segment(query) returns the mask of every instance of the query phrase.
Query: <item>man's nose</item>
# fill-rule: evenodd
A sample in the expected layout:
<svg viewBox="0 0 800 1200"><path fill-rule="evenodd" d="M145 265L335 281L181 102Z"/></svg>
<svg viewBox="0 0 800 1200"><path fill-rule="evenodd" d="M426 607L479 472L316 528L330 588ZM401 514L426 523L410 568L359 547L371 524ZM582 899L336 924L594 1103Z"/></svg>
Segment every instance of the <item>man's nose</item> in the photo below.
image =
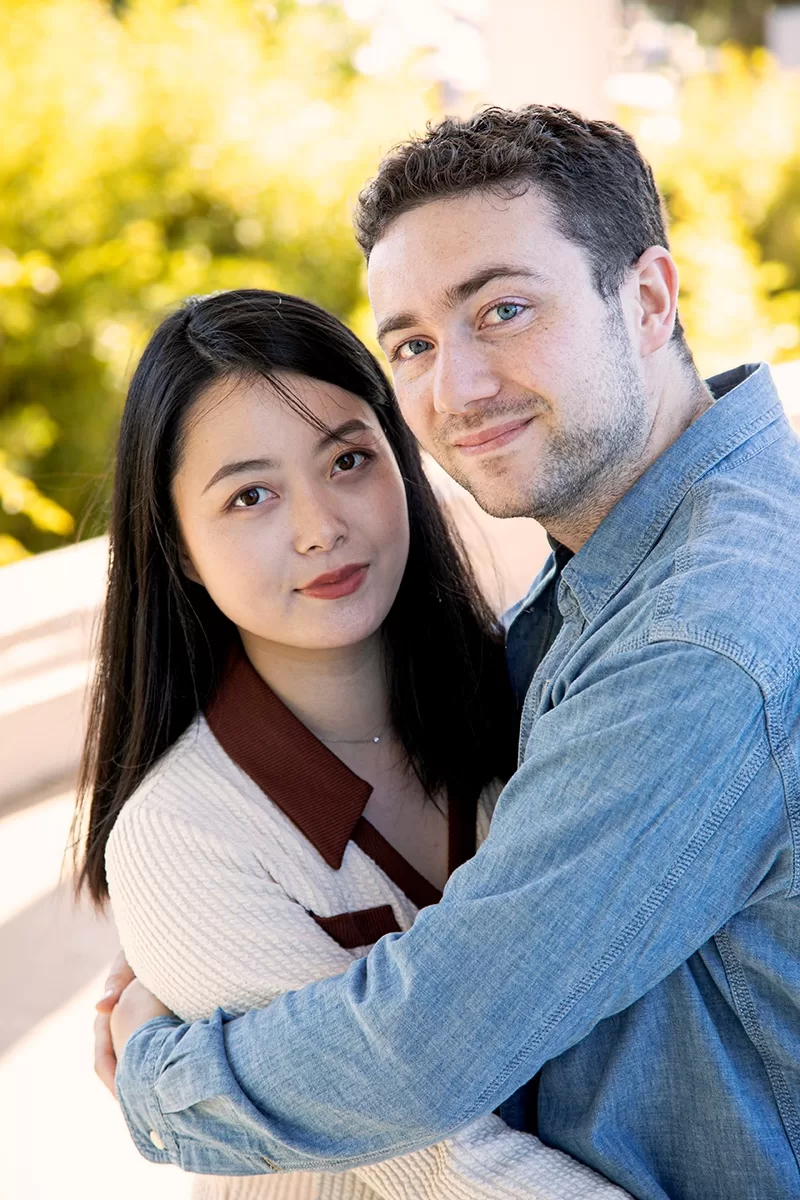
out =
<svg viewBox="0 0 800 1200"><path fill-rule="evenodd" d="M497 396L501 388L500 380L493 370L484 349L465 340L440 345L435 363L432 382L433 391L432 400L435 411L442 413L461 413L467 410L471 405Z"/></svg>
<svg viewBox="0 0 800 1200"><path fill-rule="evenodd" d="M338 544L347 540L347 526L332 497L325 488L304 487L293 499L291 512L292 520L294 547L298 552L304 554L330 551Z"/></svg>

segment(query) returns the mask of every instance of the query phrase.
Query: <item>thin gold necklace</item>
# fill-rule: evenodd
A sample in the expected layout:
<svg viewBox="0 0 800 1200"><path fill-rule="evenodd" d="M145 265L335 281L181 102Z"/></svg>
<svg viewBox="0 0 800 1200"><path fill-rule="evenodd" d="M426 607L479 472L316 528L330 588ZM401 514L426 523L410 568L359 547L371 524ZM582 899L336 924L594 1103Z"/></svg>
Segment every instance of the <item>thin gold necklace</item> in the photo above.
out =
<svg viewBox="0 0 800 1200"><path fill-rule="evenodd" d="M348 744L352 745L357 744L379 744L383 735L379 735L361 739L335 739L319 738L324 744Z"/></svg>

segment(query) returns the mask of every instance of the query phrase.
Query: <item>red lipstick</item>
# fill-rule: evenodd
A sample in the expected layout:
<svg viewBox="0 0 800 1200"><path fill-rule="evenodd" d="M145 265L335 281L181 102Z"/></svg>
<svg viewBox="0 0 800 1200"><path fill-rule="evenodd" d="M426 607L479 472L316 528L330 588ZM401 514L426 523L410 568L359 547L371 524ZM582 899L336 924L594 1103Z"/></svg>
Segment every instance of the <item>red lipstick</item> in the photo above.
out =
<svg viewBox="0 0 800 1200"><path fill-rule="evenodd" d="M357 563L347 565L336 570L322 574L306 585L295 590L306 596L323 599L335 599L352 594L360 588L365 579L369 564Z"/></svg>

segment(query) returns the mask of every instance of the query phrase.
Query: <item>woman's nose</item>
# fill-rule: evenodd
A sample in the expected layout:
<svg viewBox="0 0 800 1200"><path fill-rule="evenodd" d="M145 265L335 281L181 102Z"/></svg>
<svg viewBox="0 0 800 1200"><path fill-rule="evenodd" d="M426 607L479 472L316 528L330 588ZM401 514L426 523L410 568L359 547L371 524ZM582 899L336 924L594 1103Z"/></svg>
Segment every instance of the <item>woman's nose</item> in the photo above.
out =
<svg viewBox="0 0 800 1200"><path fill-rule="evenodd" d="M292 514L295 549L304 554L329 551L347 539L347 526L333 504L308 489L292 504Z"/></svg>

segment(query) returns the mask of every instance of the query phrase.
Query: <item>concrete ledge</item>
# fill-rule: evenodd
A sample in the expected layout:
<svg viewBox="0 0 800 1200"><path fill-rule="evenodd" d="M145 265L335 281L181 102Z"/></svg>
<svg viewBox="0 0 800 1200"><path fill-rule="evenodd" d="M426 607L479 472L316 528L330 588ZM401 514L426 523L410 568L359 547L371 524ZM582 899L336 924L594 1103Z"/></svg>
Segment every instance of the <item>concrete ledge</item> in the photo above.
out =
<svg viewBox="0 0 800 1200"><path fill-rule="evenodd" d="M90 670L93 633L105 590L108 544L102 537L5 567L0 574L0 805L55 780L73 774L78 764L85 724L85 699Z"/></svg>
<svg viewBox="0 0 800 1200"><path fill-rule="evenodd" d="M784 408L794 428L800 431L800 358L792 361L784 363L771 367L772 374Z"/></svg>

